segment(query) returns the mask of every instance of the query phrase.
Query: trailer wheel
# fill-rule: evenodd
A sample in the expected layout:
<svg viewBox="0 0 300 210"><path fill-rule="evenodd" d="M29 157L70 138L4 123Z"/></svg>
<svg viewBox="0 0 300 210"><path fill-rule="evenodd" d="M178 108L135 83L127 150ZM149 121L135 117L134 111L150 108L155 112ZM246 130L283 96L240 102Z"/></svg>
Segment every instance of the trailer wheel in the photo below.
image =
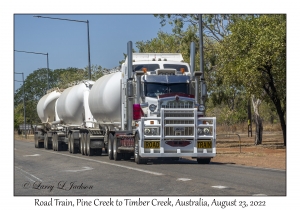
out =
<svg viewBox="0 0 300 210"><path fill-rule="evenodd" d="M37 137L38 139L36 132L34 135L35 144L35 148L38 148L38 142Z"/></svg>
<svg viewBox="0 0 300 210"><path fill-rule="evenodd" d="M52 137L52 147L53 151L56 151L56 137L55 132Z"/></svg>
<svg viewBox="0 0 300 210"><path fill-rule="evenodd" d="M139 164L145 164L146 162L146 160L141 158L139 154L139 136L138 132L135 136L134 152L134 158L136 163Z"/></svg>
<svg viewBox="0 0 300 210"><path fill-rule="evenodd" d="M198 165L199 164L209 164L211 159L212 158L197 158Z"/></svg>
<svg viewBox="0 0 300 210"><path fill-rule="evenodd" d="M53 136L52 140L53 144L52 142L53 146L53 150L56 151L58 151L57 146L58 148L57 144L58 145L57 141L58 143L58 136L56 132Z"/></svg>
<svg viewBox="0 0 300 210"><path fill-rule="evenodd" d="M109 134L108 145L108 156L109 160L113 160L113 144L114 138L113 134Z"/></svg>
<svg viewBox="0 0 300 210"><path fill-rule="evenodd" d="M44 136L44 148L48 150L48 140L47 133L45 133Z"/></svg>
<svg viewBox="0 0 300 210"><path fill-rule="evenodd" d="M83 156L84 154L84 148L83 144L84 140L84 133L81 133L80 146L80 152Z"/></svg>
<svg viewBox="0 0 300 210"><path fill-rule="evenodd" d="M86 150L87 156L92 156L93 155L92 150L90 147L90 134L89 132L86 136Z"/></svg>
<svg viewBox="0 0 300 210"><path fill-rule="evenodd" d="M56 151L56 142L55 139L56 141L55 135L56 137L55 133L53 133L52 140L52 147L53 151Z"/></svg>
<svg viewBox="0 0 300 210"><path fill-rule="evenodd" d="M71 135L69 132L68 137L68 150L70 154L71 152L71 141L70 143L71 139Z"/></svg>
<svg viewBox="0 0 300 210"><path fill-rule="evenodd" d="M87 155L87 151L86 140L87 135L85 132L84 134L83 137L84 135L83 142L83 155Z"/></svg>

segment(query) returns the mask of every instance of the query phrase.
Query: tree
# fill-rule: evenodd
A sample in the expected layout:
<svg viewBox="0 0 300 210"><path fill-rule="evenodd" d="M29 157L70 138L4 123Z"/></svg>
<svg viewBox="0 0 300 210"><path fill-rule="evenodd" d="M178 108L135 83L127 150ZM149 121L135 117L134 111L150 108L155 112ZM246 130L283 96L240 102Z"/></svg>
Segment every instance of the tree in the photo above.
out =
<svg viewBox="0 0 300 210"><path fill-rule="evenodd" d="M262 15L258 16L249 16L245 18L237 20L234 24L230 25L231 34L223 39L220 43L220 47L218 57L218 74L223 77L225 82L229 84L241 85L245 87L249 96L252 95L257 99L269 101L273 103L275 107L280 120L282 130L284 139L284 145L286 145L286 124L285 120L286 108L286 15Z"/></svg>
<svg viewBox="0 0 300 210"><path fill-rule="evenodd" d="M228 14L210 14L208 15L202 15L203 28L203 32L206 37L209 37L218 42L230 34L229 26L234 23L238 20L246 17L250 15ZM194 26L194 27L198 28L199 16L198 14L156 14L155 17L160 18L160 23L163 27L167 23L173 26L172 30L174 34L181 34L185 24ZM249 16L254 16L253 14Z"/></svg>

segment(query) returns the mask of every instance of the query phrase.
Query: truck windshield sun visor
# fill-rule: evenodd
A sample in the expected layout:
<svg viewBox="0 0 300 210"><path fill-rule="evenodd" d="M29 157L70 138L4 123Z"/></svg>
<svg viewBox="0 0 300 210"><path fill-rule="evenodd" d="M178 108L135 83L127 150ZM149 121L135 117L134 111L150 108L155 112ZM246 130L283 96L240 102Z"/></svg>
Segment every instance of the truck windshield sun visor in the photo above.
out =
<svg viewBox="0 0 300 210"><path fill-rule="evenodd" d="M188 72L188 69L186 65L172 64L163 64L164 68L168 68L177 69L175 70L179 71L182 69L180 68L184 68L185 72Z"/></svg>
<svg viewBox="0 0 300 210"><path fill-rule="evenodd" d="M188 84L184 83L174 84L169 84L151 83L146 83L145 86L145 96L148 97L155 97L155 98L160 95L162 95L168 93L183 93L188 94L189 88Z"/></svg>
<svg viewBox="0 0 300 210"><path fill-rule="evenodd" d="M160 68L159 65L160 64L141 64L137 65L132 65L132 68L133 72L138 71L142 71L143 68L147 68L147 71L155 71L155 70Z"/></svg>

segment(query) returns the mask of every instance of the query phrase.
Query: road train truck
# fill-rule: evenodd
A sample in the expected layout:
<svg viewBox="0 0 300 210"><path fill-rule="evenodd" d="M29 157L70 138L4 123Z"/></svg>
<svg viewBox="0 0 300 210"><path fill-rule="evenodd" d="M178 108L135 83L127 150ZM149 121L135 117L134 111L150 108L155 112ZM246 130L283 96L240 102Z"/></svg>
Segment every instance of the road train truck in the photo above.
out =
<svg viewBox="0 0 300 210"><path fill-rule="evenodd" d="M183 157L196 158L198 163L207 164L216 154L216 117L203 117L205 109L198 101L205 93L199 93L199 81L201 73L195 70L195 44L191 43L190 64L184 62L181 53L132 53L132 42L127 43L127 57L119 71L104 75L95 82L90 84L80 110L76 111L73 107L78 99L73 96L69 96L73 103L67 104L63 102L65 111L59 109L61 99L65 95L66 89L58 98L55 106L59 119L50 125L59 125L63 128L55 127L56 131L53 132L53 126L48 132L53 133L47 136L60 136L68 147L70 152L79 151L84 155L101 154L102 149L105 149L110 160L130 159L132 156L137 164L145 163L150 159L178 159ZM67 122L60 112L67 113L70 109L74 110L71 115L81 116L81 120L70 128L71 122ZM84 112L87 108L89 113L88 118ZM202 90L207 90L204 86Z"/></svg>

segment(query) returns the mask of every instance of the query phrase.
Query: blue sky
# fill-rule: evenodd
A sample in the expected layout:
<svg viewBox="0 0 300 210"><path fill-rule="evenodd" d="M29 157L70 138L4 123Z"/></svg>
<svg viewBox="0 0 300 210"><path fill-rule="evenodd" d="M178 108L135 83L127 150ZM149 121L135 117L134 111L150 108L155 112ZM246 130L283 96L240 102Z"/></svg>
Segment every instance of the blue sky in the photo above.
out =
<svg viewBox="0 0 300 210"><path fill-rule="evenodd" d="M75 22L33 17L39 15L47 17L61 18L84 21L89 21L90 47L90 53L91 65L100 65L106 68L112 68L119 65L119 61L124 58L123 53L127 53L127 42L131 40L136 51L135 42L150 40L157 36L158 31L171 32L171 26L167 25L161 28L160 19L150 14L112 14L110 15L96 14L85 15L81 14L72 15L68 14L14 14L14 50L42 53L48 53L49 67L52 70L62 68L74 67L81 68L88 66L88 57L87 24L82 22ZM37 69L47 67L47 55L18 52L14 52L14 62L15 72L24 72L25 77ZM15 75L17 79L21 80L21 75L19 75L20 79Z"/></svg>

